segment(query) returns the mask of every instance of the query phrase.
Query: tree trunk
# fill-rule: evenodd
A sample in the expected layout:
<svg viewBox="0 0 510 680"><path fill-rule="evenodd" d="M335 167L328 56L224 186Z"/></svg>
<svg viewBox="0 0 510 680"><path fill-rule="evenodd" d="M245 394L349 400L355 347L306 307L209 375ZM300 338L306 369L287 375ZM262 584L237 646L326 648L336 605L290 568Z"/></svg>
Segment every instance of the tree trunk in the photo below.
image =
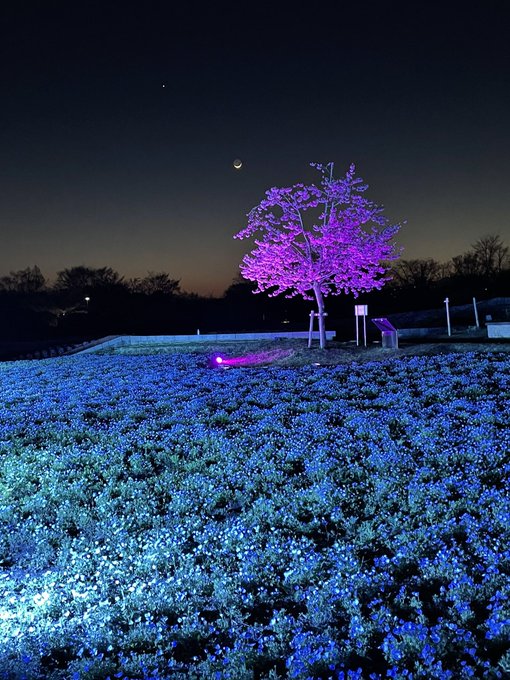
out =
<svg viewBox="0 0 510 680"><path fill-rule="evenodd" d="M315 284L313 288L316 297L318 309L319 334L320 344L320 348L324 349L326 345L325 319L324 306L324 301L322 293L319 284Z"/></svg>

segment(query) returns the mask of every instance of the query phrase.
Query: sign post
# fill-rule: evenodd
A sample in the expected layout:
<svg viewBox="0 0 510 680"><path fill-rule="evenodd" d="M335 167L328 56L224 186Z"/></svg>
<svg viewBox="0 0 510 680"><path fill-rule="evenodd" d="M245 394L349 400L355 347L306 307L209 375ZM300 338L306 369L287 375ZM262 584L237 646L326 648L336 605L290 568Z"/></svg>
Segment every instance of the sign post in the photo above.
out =
<svg viewBox="0 0 510 680"><path fill-rule="evenodd" d="M368 305L355 305L356 332L356 345L359 346L359 317L363 317L363 330L364 346L366 347L367 344L366 339L366 317L368 313Z"/></svg>

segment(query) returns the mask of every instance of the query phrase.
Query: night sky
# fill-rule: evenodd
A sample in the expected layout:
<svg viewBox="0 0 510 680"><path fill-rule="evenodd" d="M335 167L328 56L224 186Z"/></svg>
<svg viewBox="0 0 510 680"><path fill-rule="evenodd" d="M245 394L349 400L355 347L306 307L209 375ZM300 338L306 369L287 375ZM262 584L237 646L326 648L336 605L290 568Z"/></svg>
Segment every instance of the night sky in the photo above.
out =
<svg viewBox="0 0 510 680"><path fill-rule="evenodd" d="M50 281L58 270L71 266L112 267L127 278L166 270L188 292L219 295L231 282L250 243L234 241L232 235L246 224L246 213L263 198L267 189L316 178L308 163L334 161L338 176L353 162L370 188L367 196L384 206L391 221L408 220L398 239L406 259L431 257L443 261L466 251L481 236L497 232L510 246L510 2L489 0L467 3L444 1L307 3L303 8L281 3L202 4L165 2L17 2L0 12L1 92L0 125L0 275L37 264ZM231 166L235 157L244 160L240 172Z"/></svg>

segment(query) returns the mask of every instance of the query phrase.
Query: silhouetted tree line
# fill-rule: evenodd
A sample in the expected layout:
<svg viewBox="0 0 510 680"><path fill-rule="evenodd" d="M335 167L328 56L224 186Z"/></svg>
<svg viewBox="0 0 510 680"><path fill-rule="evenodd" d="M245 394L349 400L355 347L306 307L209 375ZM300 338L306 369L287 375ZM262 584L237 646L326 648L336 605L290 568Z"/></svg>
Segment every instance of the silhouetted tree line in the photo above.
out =
<svg viewBox="0 0 510 680"><path fill-rule="evenodd" d="M466 253L454 257L448 262L443 264L431 259L401 260L396 263L393 269L393 279L387 288L387 292L396 294L400 306L407 309L431 306L431 302L440 303L446 295L457 304L463 304L471 301L472 297L483 299L500 296L508 296L510 292L510 249L503 242L499 235L487 235L476 241Z"/></svg>
<svg viewBox="0 0 510 680"><path fill-rule="evenodd" d="M126 280L110 267L96 268L77 266L61 270L52 284L47 282L39 267L34 266L0 277L0 311L2 322L1 338L89 338L115 334L149 334L244 331L289 329L307 330L308 316L313 305L298 298L270 297L265 294L253 295L254 284L237 276L221 298L203 297L182 291L179 281L164 272L149 272L145 277ZM353 303L369 304L369 316L382 316L396 312L440 307L447 295L452 304L466 304L474 297L480 300L510 295L510 250L497 234L481 238L466 252L443 264L432 259L398 260L393 267L391 280L382 290L369 293L354 300L353 296L329 297L327 301L328 327L352 335Z"/></svg>

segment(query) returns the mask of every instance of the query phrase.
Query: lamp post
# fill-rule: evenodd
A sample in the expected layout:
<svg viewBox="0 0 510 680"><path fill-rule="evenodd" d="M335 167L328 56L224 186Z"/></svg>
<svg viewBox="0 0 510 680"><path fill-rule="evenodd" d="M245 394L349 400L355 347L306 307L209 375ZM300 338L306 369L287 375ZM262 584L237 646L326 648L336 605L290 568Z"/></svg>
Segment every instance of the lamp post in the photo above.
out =
<svg viewBox="0 0 510 680"><path fill-rule="evenodd" d="M89 309L89 305L90 297L88 296L86 296L84 299L86 303L86 304L87 314Z"/></svg>
<svg viewBox="0 0 510 680"><path fill-rule="evenodd" d="M451 336L451 326L450 322L449 303L449 299L447 296L444 302L446 307L447 327L448 332L448 336Z"/></svg>
<svg viewBox="0 0 510 680"><path fill-rule="evenodd" d="M480 327L479 323L479 319L478 315L476 298L474 296L473 299L473 303L475 318L476 328L479 329Z"/></svg>

